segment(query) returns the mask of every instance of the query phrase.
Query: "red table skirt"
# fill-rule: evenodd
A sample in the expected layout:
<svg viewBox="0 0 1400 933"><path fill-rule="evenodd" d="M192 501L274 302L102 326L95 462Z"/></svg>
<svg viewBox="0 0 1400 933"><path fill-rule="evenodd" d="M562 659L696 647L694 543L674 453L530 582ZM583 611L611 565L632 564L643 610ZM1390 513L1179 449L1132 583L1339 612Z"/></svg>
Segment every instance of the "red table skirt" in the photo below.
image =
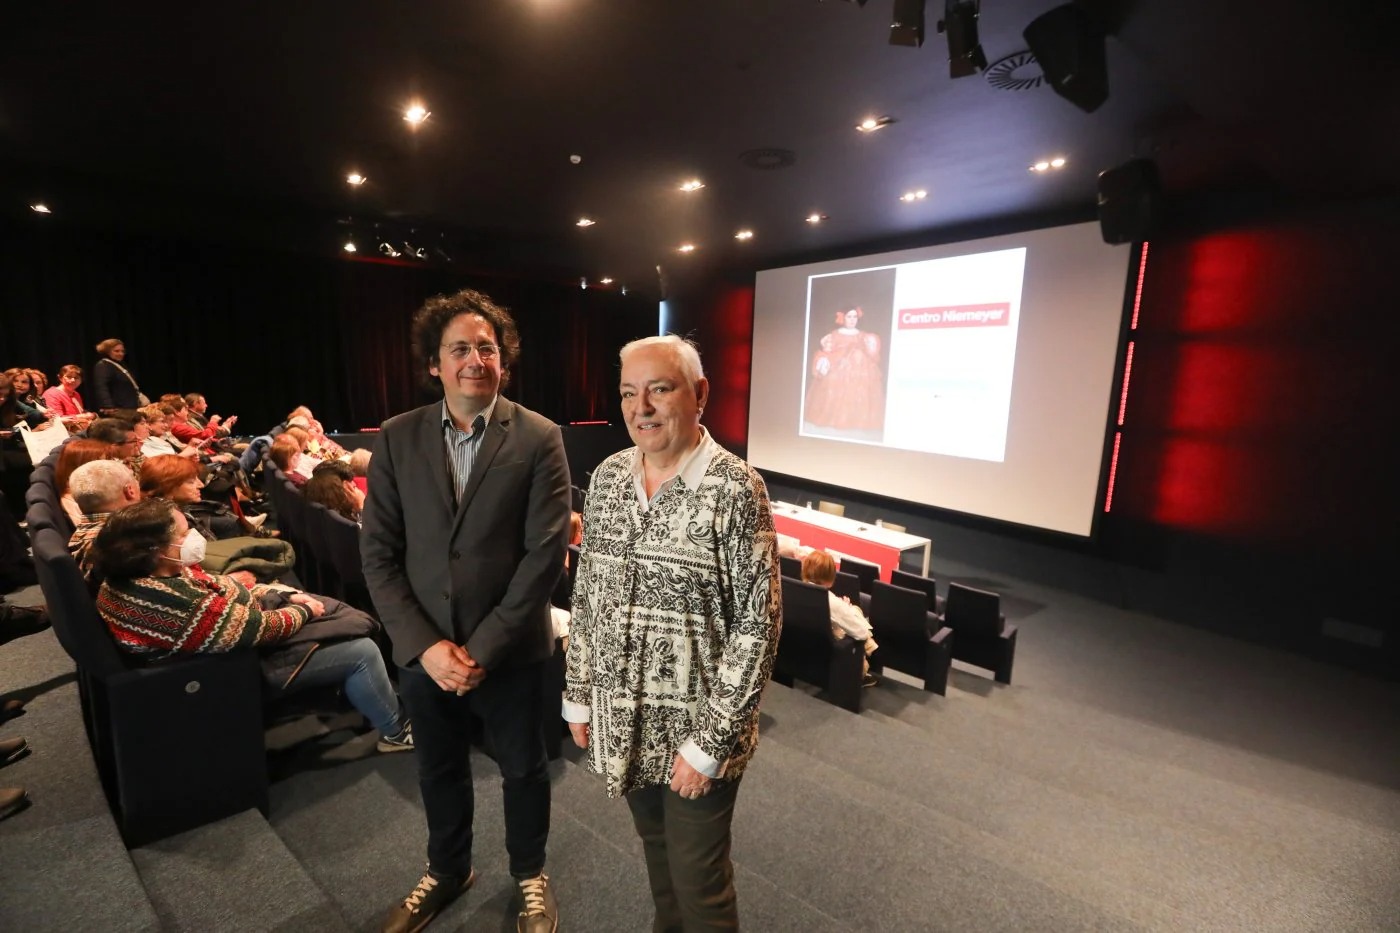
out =
<svg viewBox="0 0 1400 933"><path fill-rule="evenodd" d="M880 579L889 583L891 569L899 568L901 552L897 548L876 543L853 535L835 531L807 523L793 517L774 513L773 518L777 532L796 538L802 545L818 549L837 551L880 566Z"/></svg>

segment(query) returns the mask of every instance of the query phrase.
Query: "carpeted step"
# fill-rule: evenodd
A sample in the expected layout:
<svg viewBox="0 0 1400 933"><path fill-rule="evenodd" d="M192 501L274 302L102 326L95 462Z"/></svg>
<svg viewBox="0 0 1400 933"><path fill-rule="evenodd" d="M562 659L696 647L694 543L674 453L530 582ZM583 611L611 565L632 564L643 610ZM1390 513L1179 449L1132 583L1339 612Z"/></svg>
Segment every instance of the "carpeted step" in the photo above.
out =
<svg viewBox="0 0 1400 933"><path fill-rule="evenodd" d="M1195 926L1276 924L1281 930L1322 903L1363 925L1383 915L1390 896L1372 850L1388 841L1376 832L1359 846L1333 846L1330 871L1360 872L1374 879L1365 889L1370 896L1337 906L1326 876L1307 864L1310 842L1300 844L1305 856L1282 851L1275 841L1215 829L1215 823L1246 822L1232 807L1261 808L1275 821L1296 815L1294 804L1203 780L1186 771L1167 775L1168 783L1152 781L1150 768L1127 753L1040 722L1014 729L975 704L984 698L927 696L918 727L870 711L858 717L791 690L773 685L765 696L765 742L772 741L904 802L889 805L914 820L935 816L934 834L948 835L948 821L973 832L972 844L992 839L1007 847L1008 864L1034 865L1038 879L1151 926L1167 921ZM1171 799L1149 802L1153 789ZM1107 776L1097 781L1087 772L1098 768ZM1313 826L1320 824L1323 814L1311 814Z"/></svg>
<svg viewBox="0 0 1400 933"><path fill-rule="evenodd" d="M0 771L0 786L26 788L32 805L0 823L0 930L97 929L115 931L154 931L161 926L110 814L84 730L73 665L50 630L6 643L0 670L0 695L26 701L24 714L0 726L0 738L27 737L30 754ZM32 604L38 597L37 587L8 598L17 603Z"/></svg>
<svg viewBox="0 0 1400 933"><path fill-rule="evenodd" d="M290 852L258 811L251 810L132 851L131 855L164 929L185 931L248 930L346 931L350 929L332 902Z"/></svg>

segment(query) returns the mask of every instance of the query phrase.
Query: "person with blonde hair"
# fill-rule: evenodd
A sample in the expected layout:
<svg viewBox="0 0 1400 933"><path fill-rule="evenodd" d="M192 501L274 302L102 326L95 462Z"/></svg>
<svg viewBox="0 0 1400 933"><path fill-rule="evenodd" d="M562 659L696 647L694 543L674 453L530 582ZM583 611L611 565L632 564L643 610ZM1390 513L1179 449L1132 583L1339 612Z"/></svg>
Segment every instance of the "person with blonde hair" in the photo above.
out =
<svg viewBox="0 0 1400 933"><path fill-rule="evenodd" d="M814 550L802 559L802 580L828 589L828 603L833 636L839 638L847 635L864 645L863 673L865 686L874 686L878 681L869 671L869 657L879 646L873 638L871 625L858 606L851 604L848 598L830 591L835 581L837 570L835 559L825 550Z"/></svg>

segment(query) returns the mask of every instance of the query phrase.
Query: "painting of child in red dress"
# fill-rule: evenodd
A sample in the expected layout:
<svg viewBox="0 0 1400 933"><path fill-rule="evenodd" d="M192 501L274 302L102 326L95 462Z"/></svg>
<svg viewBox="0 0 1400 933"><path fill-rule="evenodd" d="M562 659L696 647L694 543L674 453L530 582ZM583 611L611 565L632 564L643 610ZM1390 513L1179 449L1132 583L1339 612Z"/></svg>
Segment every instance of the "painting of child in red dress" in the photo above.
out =
<svg viewBox="0 0 1400 933"><path fill-rule="evenodd" d="M803 419L814 427L856 432L882 432L885 402L885 377L880 336L859 329L859 324L864 312L859 306L845 309L836 315L837 327L822 337L810 367Z"/></svg>

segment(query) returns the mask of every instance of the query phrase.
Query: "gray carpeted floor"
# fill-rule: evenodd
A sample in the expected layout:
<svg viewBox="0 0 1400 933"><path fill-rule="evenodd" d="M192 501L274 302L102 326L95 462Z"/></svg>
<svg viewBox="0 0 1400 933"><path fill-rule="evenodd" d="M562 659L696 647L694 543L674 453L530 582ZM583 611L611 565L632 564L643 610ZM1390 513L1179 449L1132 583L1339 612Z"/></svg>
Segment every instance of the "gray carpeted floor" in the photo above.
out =
<svg viewBox="0 0 1400 933"><path fill-rule="evenodd" d="M1014 685L1005 688L970 670L955 670L947 698L926 694L895 674L866 693L867 710L856 716L826 704L808 690L771 686L764 699L763 739L738 801L734 853L743 922L749 930L1400 930L1400 687L1041 587L999 577L1021 634ZM126 855L106 814L82 735L69 663L48 633L0 647L0 692L34 693L29 714L0 730L29 735L36 755L0 772L0 784L24 782L36 805L0 825L0 929L370 930L422 873L424 828L412 755L379 756L344 730L323 736L311 754L277 759L270 820L253 811ZM566 930L646 931L651 910L639 848L624 803L605 800L600 783L571 754L553 765L554 810L549 859ZM475 755L477 885L432 926L432 930L513 930L512 886L506 869L498 778L489 759ZM942 578L987 576L985 571L948 565Z"/></svg>

